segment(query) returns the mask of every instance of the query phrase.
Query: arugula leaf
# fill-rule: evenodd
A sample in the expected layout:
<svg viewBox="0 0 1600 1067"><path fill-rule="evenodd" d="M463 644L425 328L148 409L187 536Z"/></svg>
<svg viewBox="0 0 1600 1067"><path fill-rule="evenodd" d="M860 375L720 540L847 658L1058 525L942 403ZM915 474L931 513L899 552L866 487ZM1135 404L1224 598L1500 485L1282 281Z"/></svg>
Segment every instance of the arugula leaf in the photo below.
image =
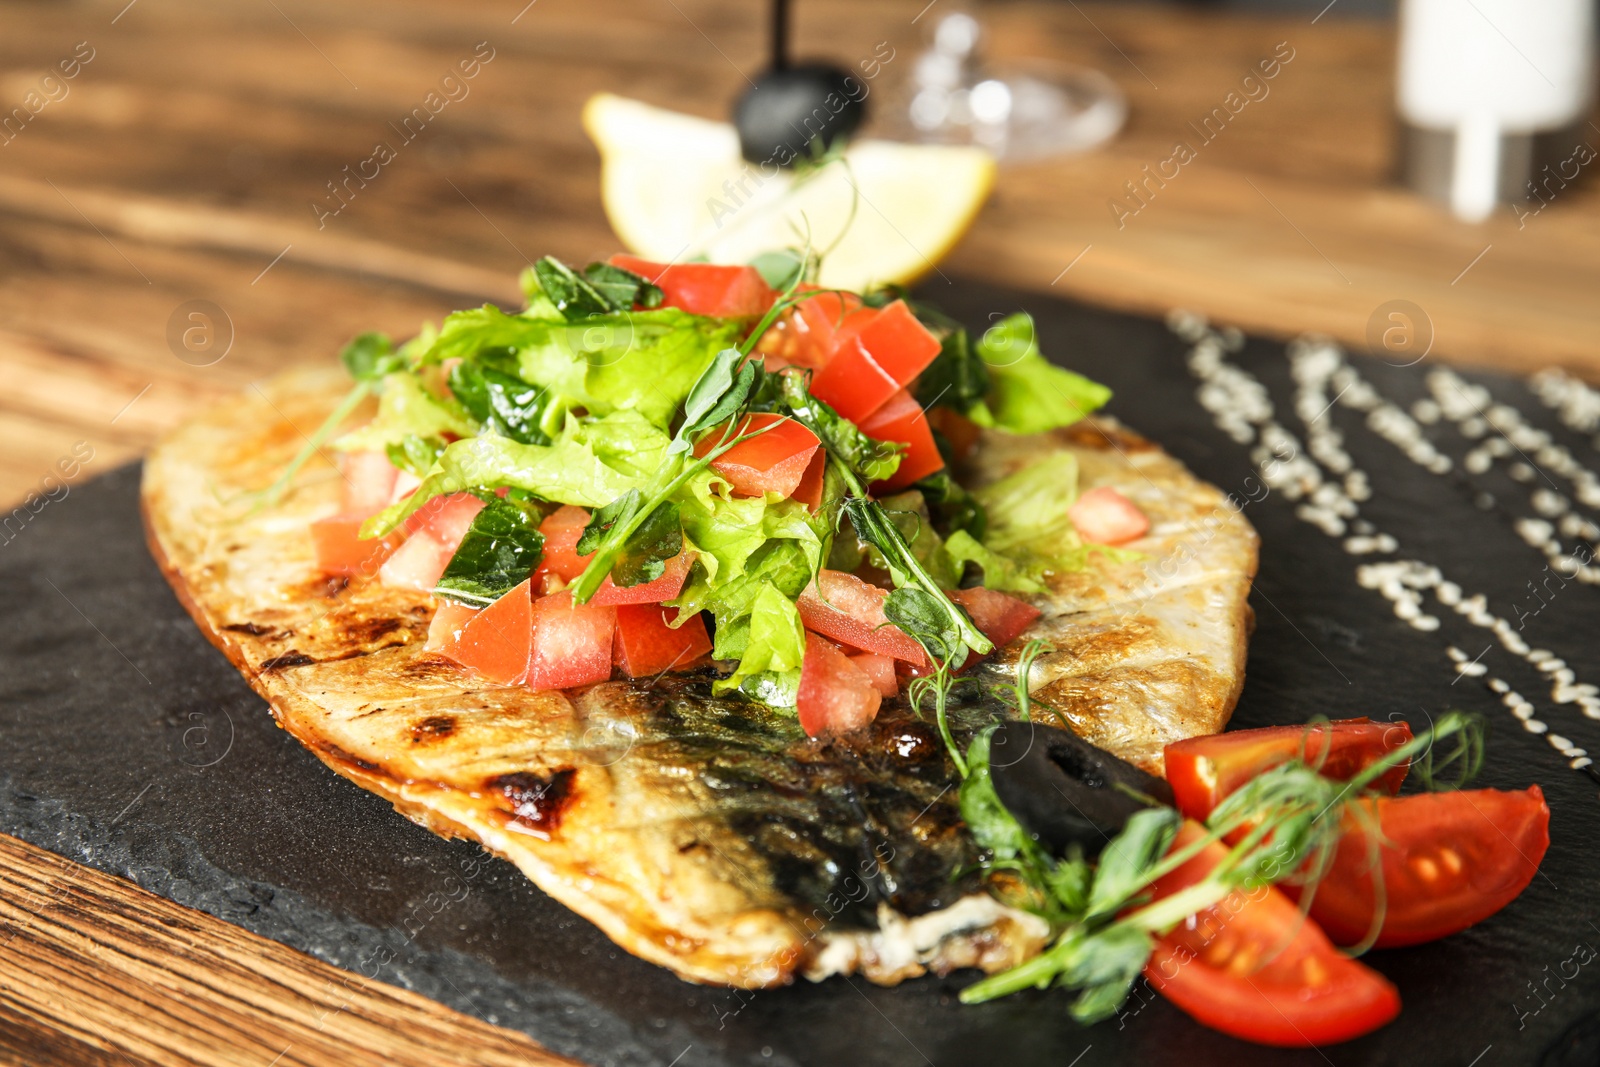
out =
<svg viewBox="0 0 1600 1067"><path fill-rule="evenodd" d="M549 390L528 383L520 378L474 361L464 360L452 368L449 378L451 392L484 431L527 444L549 444L552 438L542 427L553 398Z"/></svg>
<svg viewBox="0 0 1600 1067"><path fill-rule="evenodd" d="M386 447L386 452L391 464L420 478L426 475L446 446L444 438L433 436L424 437L413 434L408 434L399 441L389 443Z"/></svg>
<svg viewBox="0 0 1600 1067"><path fill-rule="evenodd" d="M404 368L405 358L395 351L389 335L373 332L367 332L354 337L341 351L340 360L352 378L358 381L375 381Z"/></svg>
<svg viewBox="0 0 1600 1067"><path fill-rule="evenodd" d="M447 434L460 437L472 437L475 428L464 409L453 399L436 397L428 391L416 375L404 371L387 374L378 384L381 389L378 414L371 422L337 439L331 447L343 451L384 450L391 444L403 443L408 436L427 438Z"/></svg>
<svg viewBox="0 0 1600 1067"><path fill-rule="evenodd" d="M969 335L965 329L957 328L946 333L942 340L940 353L918 378L915 396L925 409L940 405L964 414L974 405L983 401L991 388L990 376L984 362L973 350Z"/></svg>
<svg viewBox="0 0 1600 1067"><path fill-rule="evenodd" d="M536 510L513 501L486 493L484 507L475 517L433 591L437 594L473 606L487 606L526 580L542 558L544 538L539 530L540 516Z"/></svg>
<svg viewBox="0 0 1600 1067"><path fill-rule="evenodd" d="M1039 433L1069 425L1103 406L1112 395L1108 388L1050 363L1039 351L1033 319L1025 313L1016 313L984 332L976 347L990 379L990 387L983 401L970 407L965 414L980 425L1020 434Z"/></svg>

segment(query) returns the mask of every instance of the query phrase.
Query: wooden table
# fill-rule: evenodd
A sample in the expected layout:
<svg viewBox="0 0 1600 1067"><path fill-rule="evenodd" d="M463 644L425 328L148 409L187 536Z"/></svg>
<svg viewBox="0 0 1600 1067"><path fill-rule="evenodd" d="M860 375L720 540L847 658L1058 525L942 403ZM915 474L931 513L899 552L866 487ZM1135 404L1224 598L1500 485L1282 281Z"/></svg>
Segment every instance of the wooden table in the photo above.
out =
<svg viewBox="0 0 1600 1067"><path fill-rule="evenodd" d="M352 333L373 327L401 335L468 302L515 300L515 271L537 254L583 260L616 247L598 202L596 155L577 124L582 101L604 89L718 117L755 67L762 37L754 5L723 0L503 0L475 3L145 0L34 1L0 8L0 119L25 105L38 113L0 132L0 502L55 488L58 460L77 455L79 480L129 460L192 409L292 363L327 360ZM1431 321L1438 355L1522 370L1557 363L1600 378L1600 192L1575 185L1535 217L1466 225L1390 186L1393 32L1361 21L1243 18L1138 5L999 3L987 9L993 54L1077 60L1109 72L1129 93L1133 118L1116 144L1094 155L1007 168L976 228L942 270L1151 313L1182 305L1269 335L1319 330L1361 345L1375 309L1394 298L1414 301ZM0 836L0 1056L55 1063L349 1063L364 1048L379 1062L556 1062L529 1042L385 986L366 983L325 1023L329 1005L303 992L347 976L291 951ZM798 46L851 63L889 41L900 77L923 44L927 1L808 0L799 10ZM458 64L475 53L488 57L474 79L337 216L320 220L312 207ZM1264 98L1249 104L1207 145L1191 131L1260 59L1292 50ZM210 301L215 361L175 356L192 301ZM1134 202L1124 188L1171 156L1178 138L1197 146L1196 158ZM63 61L75 76L40 84Z"/></svg>

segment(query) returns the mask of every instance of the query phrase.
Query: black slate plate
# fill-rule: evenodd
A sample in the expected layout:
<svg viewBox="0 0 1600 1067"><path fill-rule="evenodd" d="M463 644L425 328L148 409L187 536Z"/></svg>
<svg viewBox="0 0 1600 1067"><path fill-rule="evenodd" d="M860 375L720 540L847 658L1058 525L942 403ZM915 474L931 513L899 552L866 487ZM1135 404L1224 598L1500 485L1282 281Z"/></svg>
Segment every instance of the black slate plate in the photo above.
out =
<svg viewBox="0 0 1600 1067"><path fill-rule="evenodd" d="M1356 583L1357 557L1299 518L1280 492L1248 507L1264 539L1248 680L1235 724L1300 723L1313 714L1426 717L1452 705L1483 712L1494 726L1482 786L1544 785L1552 810L1552 845L1539 877L1506 913L1443 943L1368 957L1399 986L1407 1007L1395 1025L1347 1045L1293 1052L1252 1047L1199 1027L1159 998L1133 1003L1124 1018L1084 1031L1065 1019L1063 995L1032 993L974 1009L953 1001L970 973L882 990L850 979L756 994L696 988L633 958L475 846L438 840L330 771L272 724L265 706L191 625L145 551L137 510L138 468L129 466L75 489L2 537L0 563L0 829L338 964L414 990L498 1024L524 1029L555 1050L603 1064L1098 1064L1183 1061L1187 1064L1596 1064L1600 1047L1600 871L1593 858L1600 831L1596 784L1514 720L1480 678L1456 678L1443 650L1453 642L1475 655L1493 638L1446 612L1442 631L1424 634L1397 619L1381 595ZM1198 402L1183 343L1161 324L963 283L928 294L978 327L990 312L1030 307L1050 347L1119 391L1111 409L1225 490L1253 496L1249 451L1218 430ZM1339 406L1329 413L1374 484L1366 514L1509 618L1530 601L1526 583L1546 577L1543 558L1513 533L1512 520L1531 514L1527 488L1494 471L1450 478L1428 475L1362 426L1359 414ZM1600 593L1570 581L1525 623L1528 639L1563 656L1582 682L1600 677ZM1600 751L1600 726L1552 700L1533 669L1495 646L1481 661L1530 698L1541 717L1574 743ZM1283 346L1254 340L1232 359L1268 384L1284 424L1297 430ZM1586 438L1561 429L1519 379L1475 377L1597 467L1600 459ZM1402 405L1421 397L1430 363L1403 370L1362 358L1360 372ZM1448 422L1428 431L1457 460L1469 446Z"/></svg>

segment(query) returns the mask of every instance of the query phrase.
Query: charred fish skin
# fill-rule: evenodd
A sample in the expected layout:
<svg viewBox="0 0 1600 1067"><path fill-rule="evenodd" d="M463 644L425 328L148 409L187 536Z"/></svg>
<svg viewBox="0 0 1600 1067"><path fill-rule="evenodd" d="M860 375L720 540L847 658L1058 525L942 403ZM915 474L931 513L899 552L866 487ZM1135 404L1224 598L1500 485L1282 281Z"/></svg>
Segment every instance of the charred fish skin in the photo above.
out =
<svg viewBox="0 0 1600 1067"><path fill-rule="evenodd" d="M251 496L271 484L303 441L295 427L320 424L348 387L340 370L292 371L205 412L160 443L147 458L141 499L152 553L193 619L271 705L276 721L329 766L438 834L476 839L629 951L690 981L752 988L852 971L881 984L964 966L1001 970L1038 951L1048 930L1034 917L999 905L967 872L976 856L959 820L955 773L931 724L900 703L888 704L869 730L827 743L807 741L791 715L741 700L712 697L707 676L665 677L653 683L608 683L569 693L483 686L423 646L433 609L430 596L363 578L331 580L317 571L307 527L339 510L338 472L317 458L276 508L252 509ZM1154 522L1139 561L1058 576L1036 603L1046 614L1029 634L1052 643L1028 679L1036 697L1080 734L1123 757L1157 770L1164 741L1222 729L1242 681L1256 535L1225 499L1155 447L1097 417L1098 430L1030 438L984 437L973 462L975 480L994 479L1054 448L1076 454L1084 485L1119 484ZM1002 710L989 691L1015 679L1015 648L982 665L958 691L953 720L960 742Z"/></svg>

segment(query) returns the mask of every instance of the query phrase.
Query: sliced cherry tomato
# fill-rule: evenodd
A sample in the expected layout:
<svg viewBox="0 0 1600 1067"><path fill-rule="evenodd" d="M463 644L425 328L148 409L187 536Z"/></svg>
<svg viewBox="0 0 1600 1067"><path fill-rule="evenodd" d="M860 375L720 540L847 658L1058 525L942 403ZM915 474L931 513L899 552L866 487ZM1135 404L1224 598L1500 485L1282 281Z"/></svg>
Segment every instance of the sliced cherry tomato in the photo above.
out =
<svg viewBox="0 0 1600 1067"><path fill-rule="evenodd" d="M1148 517L1124 495L1107 485L1087 490L1068 509L1068 516L1084 540L1096 544L1116 545L1137 539L1149 531L1150 523Z"/></svg>
<svg viewBox="0 0 1600 1067"><path fill-rule="evenodd" d="M636 273L651 281L664 292L663 306L678 308L693 314L729 318L754 318L763 315L771 306L777 295L753 267L703 264L659 264L624 254L611 256L611 264Z"/></svg>
<svg viewBox="0 0 1600 1067"><path fill-rule="evenodd" d="M882 696L892 699L898 694L898 681L895 668L895 660L891 657L874 653L857 653L848 655L849 660L869 677Z"/></svg>
<svg viewBox="0 0 1600 1067"><path fill-rule="evenodd" d="M530 581L526 580L465 621L452 641L447 639L440 652L490 681L502 684L517 684L524 680L529 670L533 637L532 603ZM447 603L438 610L445 612L446 606L456 607Z"/></svg>
<svg viewBox="0 0 1600 1067"><path fill-rule="evenodd" d="M675 629L668 625L678 612L657 604L626 604L617 607L613 657L615 665L630 678L651 677L669 670L684 670L713 650L702 615L696 614Z"/></svg>
<svg viewBox="0 0 1600 1067"><path fill-rule="evenodd" d="M576 551L576 545L591 517L586 509L564 504L540 523L540 530L544 537L543 556L533 575L535 593L550 592L574 580L582 574L591 556L579 556Z"/></svg>
<svg viewBox="0 0 1600 1067"><path fill-rule="evenodd" d="M413 515L413 519L420 517L420 522L402 546L384 563L379 572L380 579L387 585L426 591L434 588L478 512L485 506L483 501L467 492L437 498Z"/></svg>
<svg viewBox="0 0 1600 1067"><path fill-rule="evenodd" d="M531 655L525 683L535 690L562 689L606 681L611 675L617 608L590 604L578 605L573 602L570 592L563 591L532 601L533 634Z"/></svg>
<svg viewBox="0 0 1600 1067"><path fill-rule="evenodd" d="M916 318L903 301L897 300L882 309L839 346L824 368L815 374L810 392L858 425L925 370L940 351L940 343Z"/></svg>
<svg viewBox="0 0 1600 1067"><path fill-rule="evenodd" d="M1274 887L1264 887L1250 894L1238 892L1182 923L1159 940L1144 973L1153 986L1184 1011L1203 1024L1244 1040L1286 1047L1304 1047L1340 1042L1365 1034L1391 1021L1401 1008L1398 993L1384 977L1338 951L1316 924L1302 919L1297 907ZM1228 853L1224 846L1214 843L1152 886L1153 899L1161 899L1202 880ZM1196 824L1185 823L1173 847L1189 844L1204 833Z"/></svg>
<svg viewBox="0 0 1600 1067"><path fill-rule="evenodd" d="M821 504L825 481L826 451L819 449L813 456L791 498L805 505L814 513Z"/></svg>
<svg viewBox="0 0 1600 1067"><path fill-rule="evenodd" d="M1040 610L1025 602L1009 595L981 587L950 591L949 596L966 611L980 631L993 642L997 650L1009 644L1030 627L1041 615Z"/></svg>
<svg viewBox="0 0 1600 1067"><path fill-rule="evenodd" d="M665 561L663 572L659 578L630 587L620 587L615 585L609 574L590 599L591 604L603 606L658 604L676 597L683 587L693 563L693 556L686 552Z"/></svg>
<svg viewBox="0 0 1600 1067"><path fill-rule="evenodd" d="M920 644L898 627L886 622L883 605L888 593L852 575L830 570L821 570L816 581L799 595L797 606L805 626L811 630L857 649L882 654L920 666L928 666L926 656Z"/></svg>
<svg viewBox="0 0 1600 1067"><path fill-rule="evenodd" d="M820 293L795 305L772 325L758 342L757 351L767 357L775 357L783 363L815 369L824 367L840 344L878 314L877 310L865 308L856 294L829 291ZM805 282L800 290L811 290L819 287ZM777 368L770 362L769 369Z"/></svg>
<svg viewBox="0 0 1600 1067"><path fill-rule="evenodd" d="M719 427L706 434L695 448L696 457L702 457L711 451L725 435L729 439L751 433L757 434L735 445L712 462L710 466L731 484L736 495L755 497L771 492L787 498L796 491L820 445L818 438L808 429L792 419L769 413L759 413L746 416L734 433L726 434L726 427Z"/></svg>
<svg viewBox="0 0 1600 1067"><path fill-rule="evenodd" d="M327 573L349 576L372 576L400 548L404 539L404 531L395 531L381 538L361 539L358 532L368 515L347 513L316 521L310 525L319 569Z"/></svg>
<svg viewBox="0 0 1600 1067"><path fill-rule="evenodd" d="M400 471L389 460L384 451L352 451L342 456L341 471L344 480L342 510L343 514L369 516L381 510L391 502Z"/></svg>
<svg viewBox="0 0 1600 1067"><path fill-rule="evenodd" d="M800 724L809 737L847 733L870 724L877 714L883 697L872 678L832 643L812 633L807 633L797 699L797 711Z"/></svg>
<svg viewBox="0 0 1600 1067"><path fill-rule="evenodd" d="M464 626L477 614L479 609L447 599L438 599L423 650L439 652L455 659L452 653L459 643Z"/></svg>
<svg viewBox="0 0 1600 1067"><path fill-rule="evenodd" d="M1177 808L1187 816L1202 822L1224 798L1263 772L1302 756L1326 777L1347 781L1388 753L1413 740L1408 723L1375 723L1363 717L1324 723L1259 728L1191 738L1168 745L1165 751L1166 776L1174 791ZM1370 785L1392 795L1398 791L1409 768L1409 761L1396 765Z"/></svg>
<svg viewBox="0 0 1600 1067"><path fill-rule="evenodd" d="M903 388L860 424L861 432L876 440L894 442L908 446L895 473L889 479L873 484L872 492L881 495L897 491L944 467L944 462L933 437L932 428L921 405Z"/></svg>
<svg viewBox="0 0 1600 1067"><path fill-rule="evenodd" d="M1538 785L1522 791L1473 790L1360 800L1368 820L1347 809L1343 835L1331 866L1317 887L1309 912L1336 943L1356 944L1368 935L1375 915L1377 896L1372 873L1374 855L1380 857L1385 908L1377 947L1416 945L1452 934L1491 916L1515 899L1532 880L1549 845L1549 809ZM1384 845L1375 853L1366 827L1375 817Z"/></svg>

